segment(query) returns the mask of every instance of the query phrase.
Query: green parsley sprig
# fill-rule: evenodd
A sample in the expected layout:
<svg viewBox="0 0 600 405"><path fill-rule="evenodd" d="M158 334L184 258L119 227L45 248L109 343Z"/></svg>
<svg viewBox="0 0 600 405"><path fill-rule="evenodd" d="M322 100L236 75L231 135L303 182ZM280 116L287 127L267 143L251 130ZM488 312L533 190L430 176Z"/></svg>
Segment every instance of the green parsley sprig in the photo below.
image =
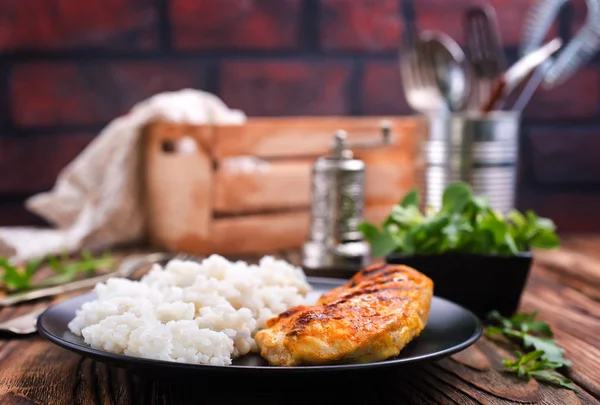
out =
<svg viewBox="0 0 600 405"><path fill-rule="evenodd" d="M101 269L108 269L114 266L114 260L108 252L99 257L94 257L89 251L85 250L79 259L70 259L66 254L49 256L46 260L42 259L34 259L26 262L22 265L14 265L6 258L0 256L0 283L4 289L11 293L26 290L62 284L75 280L80 276L88 276ZM39 282L34 282L34 277L43 266L46 261L55 274Z"/></svg>
<svg viewBox="0 0 600 405"><path fill-rule="evenodd" d="M546 249L556 248L559 244L559 239L555 232L555 224L550 219L538 217L532 210L522 213L516 210L503 214L493 209L485 198L474 195L469 185L458 181L447 186L443 194L442 205L439 210L429 209L423 214L419 207L419 196L416 190L409 192L399 204L395 205L380 227L368 222L361 223L360 229L364 237L370 244L374 256L385 256L392 253L407 254L440 254L449 252L477 254L515 255L535 247Z"/></svg>
<svg viewBox="0 0 600 405"><path fill-rule="evenodd" d="M571 367L571 362L564 357L564 350L552 339L553 333L550 326L545 322L536 320L537 312L529 313L521 313L509 318L502 317L496 310L488 315L489 320L495 322L497 325L486 327L485 334L491 337L500 336L530 352L523 353L519 351L515 352L517 360L503 359L504 364L508 371L516 373L519 377L527 379L532 378L576 391L576 387L571 380L567 379L556 370L562 368Z"/></svg>

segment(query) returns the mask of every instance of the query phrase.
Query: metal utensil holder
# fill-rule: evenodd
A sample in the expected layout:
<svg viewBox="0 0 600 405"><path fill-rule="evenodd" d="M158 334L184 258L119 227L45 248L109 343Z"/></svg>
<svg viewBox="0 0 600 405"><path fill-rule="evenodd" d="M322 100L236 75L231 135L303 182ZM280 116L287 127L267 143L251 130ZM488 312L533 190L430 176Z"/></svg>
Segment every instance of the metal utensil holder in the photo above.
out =
<svg viewBox="0 0 600 405"><path fill-rule="evenodd" d="M464 113L431 115L427 117L428 124L428 135L423 143L423 163L421 168L419 184L424 209L428 206L438 209L441 205L443 192L446 186L457 181L463 181L472 187L474 193L487 198L493 208L502 212L506 212L515 207L516 191L516 184L519 150L520 116L519 112L493 112L484 115L477 113Z"/></svg>

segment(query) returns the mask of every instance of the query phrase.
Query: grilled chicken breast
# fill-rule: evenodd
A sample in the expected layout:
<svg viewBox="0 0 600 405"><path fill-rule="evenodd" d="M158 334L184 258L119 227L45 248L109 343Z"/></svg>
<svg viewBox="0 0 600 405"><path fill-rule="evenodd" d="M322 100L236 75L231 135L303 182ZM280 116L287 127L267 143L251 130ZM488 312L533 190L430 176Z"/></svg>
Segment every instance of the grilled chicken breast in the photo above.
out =
<svg viewBox="0 0 600 405"><path fill-rule="evenodd" d="M360 271L346 284L323 294L315 306L297 306L268 321L267 328L256 333L255 338L261 354L272 366L316 365L342 363L360 363L378 361L397 356L404 347L423 330L428 318L433 289L432 279L405 265L371 265Z"/></svg>

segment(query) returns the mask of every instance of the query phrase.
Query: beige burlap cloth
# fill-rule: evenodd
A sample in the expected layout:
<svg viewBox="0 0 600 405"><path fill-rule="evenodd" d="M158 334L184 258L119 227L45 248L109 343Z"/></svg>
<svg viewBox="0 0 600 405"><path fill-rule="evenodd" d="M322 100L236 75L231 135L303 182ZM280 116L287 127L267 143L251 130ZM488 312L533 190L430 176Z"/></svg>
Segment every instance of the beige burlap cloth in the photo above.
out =
<svg viewBox="0 0 600 405"><path fill-rule="evenodd" d="M229 109L216 95L198 90L185 89L178 91L160 93L135 105L128 113L111 121L78 156L61 171L53 188L49 191L32 196L24 203L27 209L52 224L52 229L44 229L20 227L0 228L0 256L7 256L15 263L64 251L73 252L84 248L95 249L104 249L122 245L132 244L144 239L146 230L141 192L142 187L140 174L141 130L145 124L157 119L193 124L242 125L247 118L242 111Z"/></svg>

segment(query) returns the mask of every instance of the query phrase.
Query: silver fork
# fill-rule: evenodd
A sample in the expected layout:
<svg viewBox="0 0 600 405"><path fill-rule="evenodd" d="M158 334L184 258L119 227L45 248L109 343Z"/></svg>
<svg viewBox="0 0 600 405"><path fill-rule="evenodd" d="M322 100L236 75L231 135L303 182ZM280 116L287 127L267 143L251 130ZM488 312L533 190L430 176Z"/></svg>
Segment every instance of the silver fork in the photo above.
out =
<svg viewBox="0 0 600 405"><path fill-rule="evenodd" d="M422 113L436 112L446 110L446 105L438 86L436 80L433 61L429 49L417 33L412 46L401 53L400 60L400 70L406 99L411 108Z"/></svg>
<svg viewBox="0 0 600 405"><path fill-rule="evenodd" d="M465 32L472 77L472 88L468 105L469 109L479 110L483 103L489 96L494 82L506 68L506 64L495 11L490 4L480 4L469 7L465 15Z"/></svg>

